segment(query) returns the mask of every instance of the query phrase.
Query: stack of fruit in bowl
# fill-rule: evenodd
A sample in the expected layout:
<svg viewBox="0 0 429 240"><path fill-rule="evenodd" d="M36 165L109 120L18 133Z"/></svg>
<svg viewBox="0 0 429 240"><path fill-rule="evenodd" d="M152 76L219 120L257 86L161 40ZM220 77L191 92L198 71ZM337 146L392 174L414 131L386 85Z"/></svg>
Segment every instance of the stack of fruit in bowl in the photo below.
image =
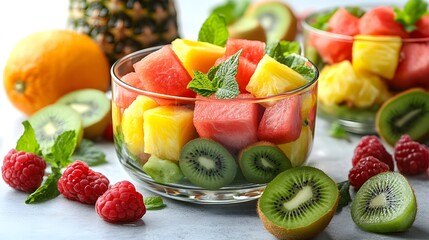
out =
<svg viewBox="0 0 429 240"><path fill-rule="evenodd" d="M326 116L335 118L350 131L358 133L372 133L376 131L376 114L390 112L386 118L380 118L377 126L388 125L390 131L399 133L392 141L398 140L400 134L412 132L411 125L419 129L426 134L428 130L421 126L416 126L419 118L427 118L426 114L421 114L417 117L405 117L411 112L425 112L429 104L429 96L417 97L414 91L406 92L411 96L407 102L401 101L387 109L383 107L386 101L396 97L400 93L415 88L425 91L429 89L427 78L429 71L428 57L429 49L429 43L427 5L424 1L416 0L411 0L403 7L384 6L375 5L371 7L342 7L315 13L307 17L304 22L304 36L305 54L321 68L319 91L319 99L321 110ZM404 123L398 120L408 118Z"/></svg>
<svg viewBox="0 0 429 240"><path fill-rule="evenodd" d="M239 186L235 183L241 177L241 183L253 185L268 183L279 173L293 166L299 166L305 162L312 145L316 112L317 68L299 54L300 50L299 43L281 41L274 44L267 44L259 41L227 38L227 34L223 36L223 41L218 42L205 38L214 32L209 27L220 17L212 14L206 21L200 31L199 41L184 39L176 39L170 45L139 51L127 56L115 63L112 69L113 113L113 121L116 149L122 163L132 164L134 169L138 168L138 175L145 174L150 176L149 181L164 184L177 184L195 188L215 190L229 186Z"/></svg>

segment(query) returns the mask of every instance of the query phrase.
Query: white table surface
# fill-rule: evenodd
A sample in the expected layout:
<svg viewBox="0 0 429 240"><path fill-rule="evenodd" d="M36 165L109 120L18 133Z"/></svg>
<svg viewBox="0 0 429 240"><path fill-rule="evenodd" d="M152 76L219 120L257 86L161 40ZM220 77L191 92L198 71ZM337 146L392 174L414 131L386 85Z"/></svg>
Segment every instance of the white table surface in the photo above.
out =
<svg viewBox="0 0 429 240"><path fill-rule="evenodd" d="M132 224L116 225L105 222L94 212L94 207L67 200L61 196L47 202L28 205L24 203L27 194L13 190L0 179L0 239L154 239L275 239L263 227L255 211L256 201L238 204L217 206L209 205L197 205L164 198L167 208L156 211L148 211L141 221ZM67 0L21 0L19 1L3 1L0 10L0 27L2 31L0 43L0 65L2 70L9 52L17 41L30 33L43 29L64 28L67 14ZM350 206L343 209L340 214L335 215L328 227L316 239L429 239L429 214L428 191L429 177L423 175L409 178L415 190L419 207L416 220L413 226L408 232L392 235L369 234L359 230L353 222L350 215ZM314 146L308 164L322 169L336 181L344 181L351 166L352 151L359 141L359 136L352 136L351 141L338 140L328 136L329 123L323 119L317 118ZM0 160L15 144L23 130L21 123L26 117L13 108L5 96L4 90L1 86L0 97ZM214 1L176 0L179 16L179 21L182 37L196 39L198 29L212 6L223 1ZM104 173L112 183L122 180L130 180L144 196L150 196L155 194L146 190L129 176L119 164L112 143L96 143L106 153L108 163L94 168L94 170ZM335 1L318 1L303 0L289 2L296 12L342 4L352 4L356 2L351 0ZM405 1L392 1L400 4Z"/></svg>

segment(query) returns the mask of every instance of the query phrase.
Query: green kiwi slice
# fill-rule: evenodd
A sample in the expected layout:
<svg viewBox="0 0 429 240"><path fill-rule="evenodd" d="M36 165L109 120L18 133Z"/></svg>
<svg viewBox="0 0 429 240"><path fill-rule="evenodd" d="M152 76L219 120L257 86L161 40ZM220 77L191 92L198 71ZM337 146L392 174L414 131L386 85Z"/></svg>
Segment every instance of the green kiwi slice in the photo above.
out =
<svg viewBox="0 0 429 240"><path fill-rule="evenodd" d="M104 131L108 125L111 119L111 103L105 93L99 90L95 89L81 89L69 93L63 96L57 100L57 103L65 104L69 106L79 113L81 117L84 130L84 138L94 139L102 135Z"/></svg>
<svg viewBox="0 0 429 240"><path fill-rule="evenodd" d="M210 139L197 138L188 142L183 148L179 160L179 165L185 177L187 177L189 181L198 186L212 190L218 189L229 184L234 180L237 170L237 164L234 158L228 150L220 144Z"/></svg>
<svg viewBox="0 0 429 240"><path fill-rule="evenodd" d="M61 134L66 131L72 130L76 132L77 142L79 145L81 138L82 140L83 132L82 122L78 113L71 108L66 105L60 104L53 104L45 107L33 114L28 120L35 132L37 140L40 146L43 153L47 153L54 143L56 138Z"/></svg>
<svg viewBox="0 0 429 240"><path fill-rule="evenodd" d="M272 234L280 239L309 239L315 236L325 229L334 215L338 204L339 196L339 191L335 182L321 170L310 166L301 166L286 170L273 179L267 186L258 202L257 210L260 218L265 228Z"/></svg>
<svg viewBox="0 0 429 240"><path fill-rule="evenodd" d="M384 233L388 233L405 231L411 227L416 217L417 207L416 199L413 190L405 177L397 172L387 172L376 175L365 182L356 194L352 204L351 213L353 221L362 229L369 232Z"/></svg>
<svg viewBox="0 0 429 240"><path fill-rule="evenodd" d="M425 140L429 137L429 93L422 89L418 88L414 88L403 92L393 97L383 104L377 113L376 120L376 128L378 133L382 139L392 146L393 146L400 137L404 134L408 134L412 139L423 142Z"/></svg>
<svg viewBox="0 0 429 240"><path fill-rule="evenodd" d="M143 166L143 170L155 181L159 183L176 183L183 179L183 175L177 163L172 161L168 160L161 159L153 155L151 155L148 160Z"/></svg>
<svg viewBox="0 0 429 240"><path fill-rule="evenodd" d="M292 167L291 163L287 156L275 145L271 143L267 142L257 142L247 147L240 151L239 158L239 164L241 171L246 179L250 182L255 183L268 183L281 172L282 172Z"/></svg>

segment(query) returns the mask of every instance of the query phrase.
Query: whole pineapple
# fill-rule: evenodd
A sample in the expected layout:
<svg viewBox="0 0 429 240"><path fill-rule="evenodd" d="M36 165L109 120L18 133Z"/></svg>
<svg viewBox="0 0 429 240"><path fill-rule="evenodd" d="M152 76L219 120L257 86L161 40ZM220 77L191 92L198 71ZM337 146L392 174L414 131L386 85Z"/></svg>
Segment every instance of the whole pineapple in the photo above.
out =
<svg viewBox="0 0 429 240"><path fill-rule="evenodd" d="M84 33L96 40L105 52L111 64L118 59L127 54L143 48L166 44L178 37L178 29L176 9L174 4L174 0L69 0L69 12L68 27L78 32Z"/></svg>

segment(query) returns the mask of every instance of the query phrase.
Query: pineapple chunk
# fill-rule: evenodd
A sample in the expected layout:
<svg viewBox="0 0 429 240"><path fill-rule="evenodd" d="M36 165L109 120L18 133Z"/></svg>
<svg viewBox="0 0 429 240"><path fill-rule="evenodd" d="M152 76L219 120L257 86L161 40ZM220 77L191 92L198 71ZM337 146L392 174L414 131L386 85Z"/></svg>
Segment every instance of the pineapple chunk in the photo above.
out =
<svg viewBox="0 0 429 240"><path fill-rule="evenodd" d="M301 132L299 138L293 142L277 145L285 154L289 159L291 162L293 167L295 167L303 165L307 158L310 152L312 144L313 134L309 126L302 126Z"/></svg>
<svg viewBox="0 0 429 240"><path fill-rule="evenodd" d="M145 143L144 148L145 152L155 155L160 158L174 161L178 161L181 150L187 142L197 137L197 133L193 123L193 111L188 108L180 106L160 106L144 112L144 141Z"/></svg>
<svg viewBox="0 0 429 240"><path fill-rule="evenodd" d="M400 37L394 36L379 36L357 35L354 41L352 51L352 58L353 68L358 71L367 71L378 75L388 79L392 79L394 75L399 62L400 50L402 45Z"/></svg>
<svg viewBox="0 0 429 240"><path fill-rule="evenodd" d="M122 113L121 114L121 109L120 107L116 105L114 101L113 100L111 104L112 112L112 122L113 130L114 134L117 134L117 126L120 125L121 121Z"/></svg>
<svg viewBox="0 0 429 240"><path fill-rule="evenodd" d="M374 104L381 104L392 96L385 81L377 75L366 72L356 71L356 75L363 83L361 89L357 93L358 95L355 102L354 101L355 106L360 107L368 107Z"/></svg>
<svg viewBox="0 0 429 240"><path fill-rule="evenodd" d="M301 75L285 65L280 63L271 57L266 54L260 61L247 86L246 85L246 90L256 97L264 97L279 94L296 89L308 83L308 80Z"/></svg>
<svg viewBox="0 0 429 240"><path fill-rule="evenodd" d="M183 39L177 39L172 42L172 49L178 57L189 74L193 78L194 75L193 70L197 70L204 73L207 73L209 69L213 66L218 58L222 57L225 53L225 48L212 44L206 42L202 42Z"/></svg>
<svg viewBox="0 0 429 240"><path fill-rule="evenodd" d="M144 140L143 117L143 113L149 109L156 107L158 105L155 101L148 97L144 96L138 96L130 105L126 110L125 108L122 118L122 130L125 144L129 152L133 155L140 158L146 158L146 155L144 151Z"/></svg>

